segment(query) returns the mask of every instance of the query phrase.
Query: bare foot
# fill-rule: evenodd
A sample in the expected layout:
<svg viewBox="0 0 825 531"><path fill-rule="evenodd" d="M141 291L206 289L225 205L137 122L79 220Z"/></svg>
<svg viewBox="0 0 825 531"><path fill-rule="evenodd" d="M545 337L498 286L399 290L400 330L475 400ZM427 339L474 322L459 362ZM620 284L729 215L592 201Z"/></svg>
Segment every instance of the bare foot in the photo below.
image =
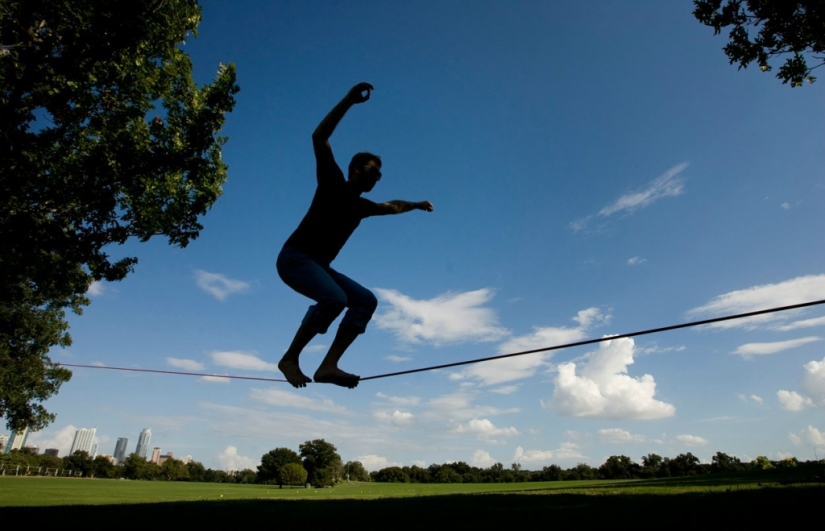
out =
<svg viewBox="0 0 825 531"><path fill-rule="evenodd" d="M321 366L314 375L314 381L317 383L329 383L352 389L358 385L360 378L360 376L347 373L336 367L327 367Z"/></svg>
<svg viewBox="0 0 825 531"><path fill-rule="evenodd" d="M305 387L307 383L313 381L303 373L300 368L297 360L282 359L278 365L279 370L283 373L288 381L293 387L298 388Z"/></svg>

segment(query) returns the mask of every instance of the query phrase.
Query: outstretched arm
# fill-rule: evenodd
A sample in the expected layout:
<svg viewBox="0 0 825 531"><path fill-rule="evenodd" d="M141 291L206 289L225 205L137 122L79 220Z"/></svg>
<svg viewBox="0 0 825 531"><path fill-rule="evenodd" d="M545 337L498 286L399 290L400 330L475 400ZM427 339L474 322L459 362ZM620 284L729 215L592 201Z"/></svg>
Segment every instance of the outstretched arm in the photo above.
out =
<svg viewBox="0 0 825 531"><path fill-rule="evenodd" d="M432 212L434 208L432 204L428 201L415 202L411 202L400 200L394 200L388 202L377 204L377 215L399 214L415 210L423 210L428 212Z"/></svg>
<svg viewBox="0 0 825 531"><path fill-rule="evenodd" d="M365 102L369 99L370 93L373 88L371 84L363 82L352 87L345 97L327 114L317 127L312 136L313 144L317 150L320 147L330 148L328 141L340 121L352 105Z"/></svg>

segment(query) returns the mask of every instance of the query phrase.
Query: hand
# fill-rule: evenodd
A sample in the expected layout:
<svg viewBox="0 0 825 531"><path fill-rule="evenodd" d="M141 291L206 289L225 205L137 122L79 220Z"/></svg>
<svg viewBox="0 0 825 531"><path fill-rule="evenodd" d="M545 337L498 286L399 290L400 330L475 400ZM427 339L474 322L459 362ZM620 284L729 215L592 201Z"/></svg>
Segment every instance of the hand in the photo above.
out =
<svg viewBox="0 0 825 531"><path fill-rule="evenodd" d="M432 212L434 209L433 205L428 201L422 201L415 204L416 208L427 211L428 212Z"/></svg>
<svg viewBox="0 0 825 531"><path fill-rule="evenodd" d="M372 85L362 81L350 89L345 99L352 104L356 104L366 102L370 97L370 93L373 89Z"/></svg>

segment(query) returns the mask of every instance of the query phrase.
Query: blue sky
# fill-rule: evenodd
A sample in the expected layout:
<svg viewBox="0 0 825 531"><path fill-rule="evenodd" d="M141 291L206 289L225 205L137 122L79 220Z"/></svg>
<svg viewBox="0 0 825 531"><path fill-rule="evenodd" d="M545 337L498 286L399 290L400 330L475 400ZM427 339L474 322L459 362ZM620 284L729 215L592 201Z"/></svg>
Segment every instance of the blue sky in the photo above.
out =
<svg viewBox="0 0 825 531"><path fill-rule="evenodd" d="M185 43L201 83L212 79L220 62L235 62L241 91L224 130L229 177L223 195L203 221L202 236L183 251L158 240L111 250L113 255L138 255L136 271L121 283L95 285L83 316L71 316L72 347L51 352L55 360L73 363L279 377L276 364L310 303L281 283L275 270L276 255L307 209L315 187L310 133L355 82L368 81L376 87L369 102L351 109L330 141L340 166L362 149L382 155L384 176L369 199L431 200L436 210L364 220L333 265L375 292L381 301L375 319L346 355L341 367L363 376L677 323L682 321L825 298L825 164L822 158L824 81L793 90L755 68L737 71L720 51L726 40L692 18L692 2L678 2L421 2L206 2L198 38ZM675 455L689 450L706 461L718 450L751 459L758 455L810 459L825 441L825 312L820 308L721 326L693 329L505 361L362 383L355 391L315 384L299 391L284 385L80 370L46 406L58 415L56 422L29 441L68 450L75 429L97 427L101 453L112 453L117 437L129 437L131 451L142 428L153 428L152 445L222 468L253 467L269 449L322 437L336 445L345 460L359 459L369 468L461 460L480 466L517 462L532 470L547 465L601 464L608 455ZM307 373L315 370L332 338L316 337L301 359Z"/></svg>

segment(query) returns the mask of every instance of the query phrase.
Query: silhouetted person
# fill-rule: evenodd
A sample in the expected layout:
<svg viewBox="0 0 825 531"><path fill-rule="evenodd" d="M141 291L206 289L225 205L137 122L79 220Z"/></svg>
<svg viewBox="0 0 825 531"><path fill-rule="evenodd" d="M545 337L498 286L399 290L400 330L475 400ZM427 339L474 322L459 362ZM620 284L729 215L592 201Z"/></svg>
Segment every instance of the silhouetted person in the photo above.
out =
<svg viewBox="0 0 825 531"><path fill-rule="evenodd" d="M372 216L404 213L415 209L432 211L434 206L429 201L411 202L397 200L378 204L361 197L361 193L370 192L381 177L381 159L372 153L356 153L349 164L347 180L335 161L328 141L340 121L352 105L367 101L373 88L369 83L359 83L329 112L312 135L316 164L317 188L307 214L286 242L277 260L277 269L281 278L289 287L315 301L306 314L289 348L277 365L294 387L304 387L310 380L299 368L299 354L317 333L323 334L342 311L347 310L326 356L314 375L314 382L330 383L349 388L357 387L360 377L338 369L338 360L359 334L363 333L377 305L377 299L370 291L329 266L363 218Z"/></svg>

